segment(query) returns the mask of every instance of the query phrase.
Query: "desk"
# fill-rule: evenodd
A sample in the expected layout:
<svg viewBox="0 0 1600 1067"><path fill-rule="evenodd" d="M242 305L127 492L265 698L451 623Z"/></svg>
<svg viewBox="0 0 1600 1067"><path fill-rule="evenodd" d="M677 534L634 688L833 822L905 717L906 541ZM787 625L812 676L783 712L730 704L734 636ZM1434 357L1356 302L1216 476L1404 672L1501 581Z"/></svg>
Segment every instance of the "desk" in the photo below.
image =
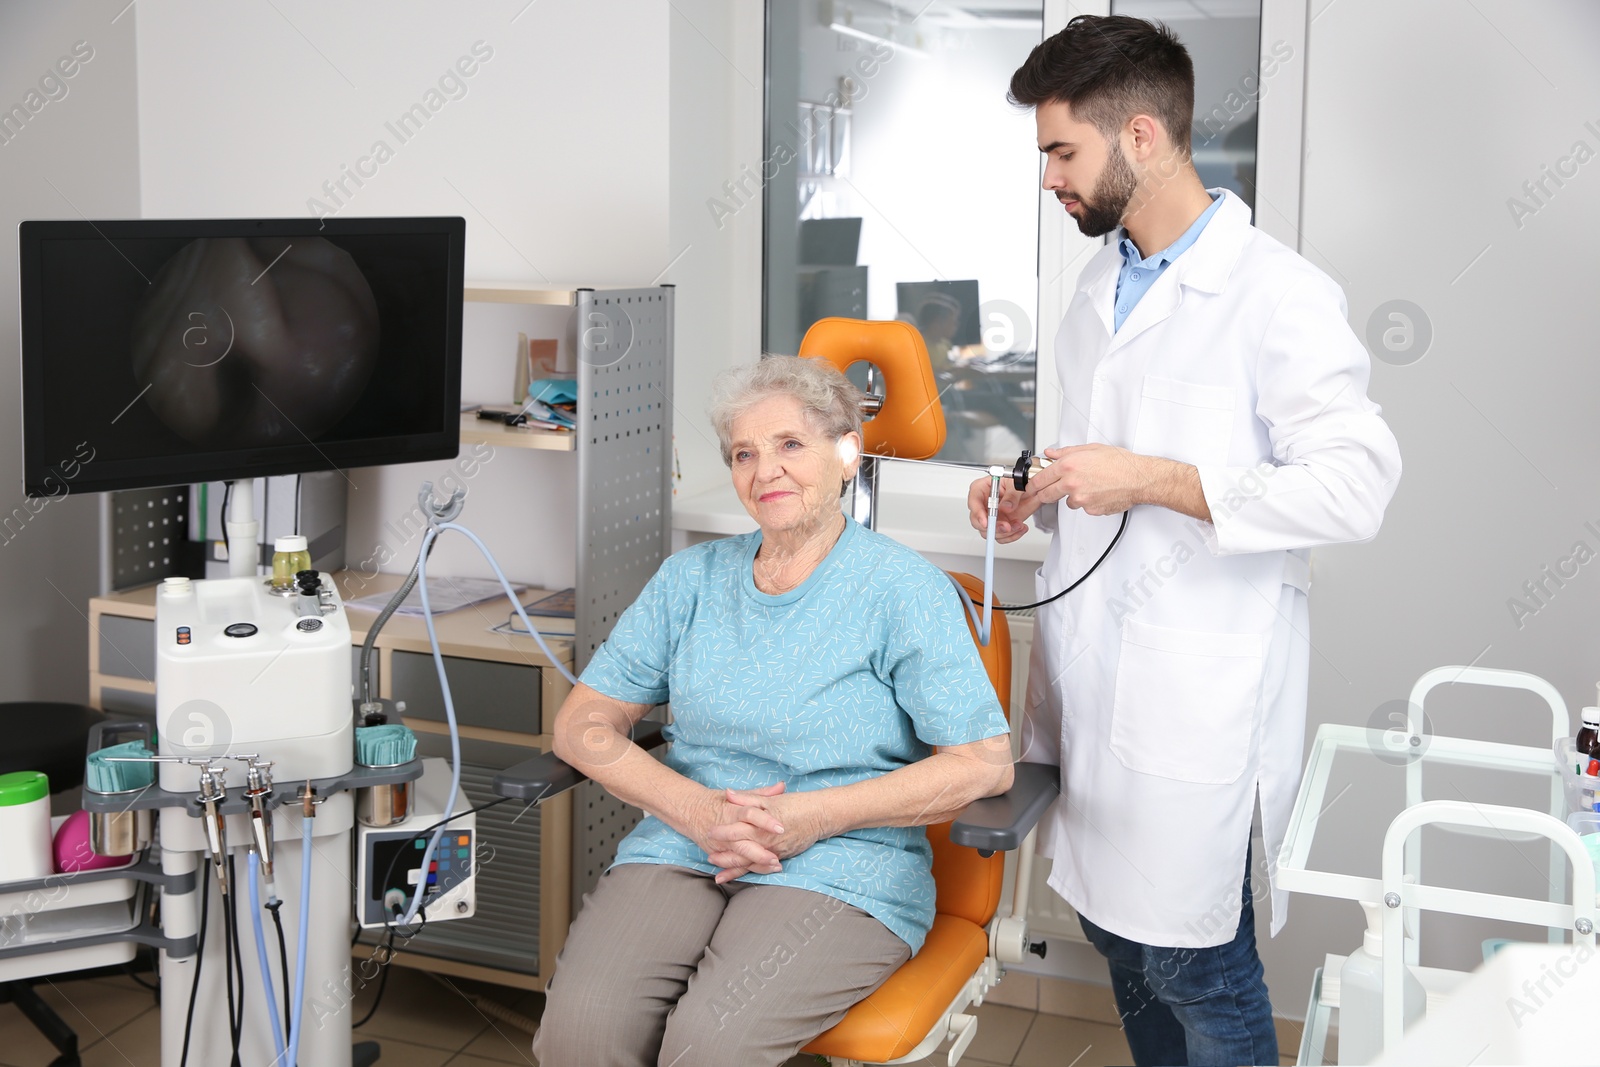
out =
<svg viewBox="0 0 1600 1067"><path fill-rule="evenodd" d="M563 794L525 812L513 803L478 814L479 839L491 853L480 865L478 911L473 919L437 924L406 944L394 959L401 965L540 991L564 942L572 914L572 794ZM462 746L462 790L473 806L494 799L490 785L494 773L551 746L542 724L571 690L531 637L491 632L513 609L503 597L435 618L435 625L456 699ZM155 717L155 585L90 600L90 704L109 712ZM378 695L390 698L399 679L409 705L403 721L419 735L419 754L448 755L448 729L426 691L437 683L425 623L419 618L394 616L384 625L375 648ZM341 571L329 576L345 600L395 590L405 576ZM352 634L352 683L362 642L378 613L347 608ZM573 642L547 638L553 652L570 670ZM551 629L571 629L571 620L548 620ZM530 588L523 596L527 604L547 592ZM356 953L364 960L371 948L357 946Z"/></svg>

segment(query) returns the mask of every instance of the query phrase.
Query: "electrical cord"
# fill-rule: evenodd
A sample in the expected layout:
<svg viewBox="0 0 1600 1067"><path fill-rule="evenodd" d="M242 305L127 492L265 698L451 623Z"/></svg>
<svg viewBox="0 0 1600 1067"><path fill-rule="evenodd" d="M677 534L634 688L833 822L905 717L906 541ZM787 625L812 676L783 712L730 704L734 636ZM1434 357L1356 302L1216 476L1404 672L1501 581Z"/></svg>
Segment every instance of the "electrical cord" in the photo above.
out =
<svg viewBox="0 0 1600 1067"><path fill-rule="evenodd" d="M458 818L478 813L515 798L501 797L483 804L451 815L415 833L406 841L413 842L423 838ZM395 869L395 865L406 850L402 848L394 853L388 866L382 884L389 887ZM391 931L397 931L398 927L392 915L384 927ZM408 939L423 929L419 926L417 930L401 934L402 939ZM425 874L419 868L419 884L426 885ZM426 923L425 907L418 910L424 924Z"/></svg>
<svg viewBox="0 0 1600 1067"><path fill-rule="evenodd" d="M160 984L147 982L139 976L138 972L135 968L136 961L130 961L124 965L124 973L137 984L153 993L158 1007L160 1002Z"/></svg>
<svg viewBox="0 0 1600 1067"><path fill-rule="evenodd" d="M280 911L282 902L280 898L268 902L265 906L271 914L276 931L280 960L280 972L283 997L283 1033L287 1035L291 1022L290 1010L291 982L285 935Z"/></svg>
<svg viewBox="0 0 1600 1067"><path fill-rule="evenodd" d="M352 1023L352 1028L357 1029L369 1022L378 1010L383 998L393 953L393 946L397 928L390 926L387 941L385 945L383 962L380 967L379 985L376 992L374 1002L360 1020Z"/></svg>
<svg viewBox="0 0 1600 1067"><path fill-rule="evenodd" d="M195 966L185 1024L184 1037L180 1059L180 1067L187 1067L187 1061L191 1040L195 1009L205 953L208 919L210 885L202 872L197 872L197 887L201 896L197 943L195 955Z"/></svg>
<svg viewBox="0 0 1600 1067"><path fill-rule="evenodd" d="M233 941L234 935L233 911L231 894L223 894L221 901L223 912L223 929L225 968L225 986L227 1002L227 1018L231 1050L230 1067L239 1067L239 1032L235 994Z"/></svg>
<svg viewBox="0 0 1600 1067"><path fill-rule="evenodd" d="M237 892L239 884L236 874L235 856L231 852L227 858L228 879L231 892L227 896L228 920L232 946L232 970L236 987L237 1010L231 1025L232 1059L230 1067L240 1067L240 1055L245 1009L245 975L242 960L242 942L238 922L239 901Z"/></svg>
<svg viewBox="0 0 1600 1067"><path fill-rule="evenodd" d="M223 532L224 541L226 541L226 524L228 520L228 511L233 485L232 480L223 482L225 487L221 510L221 522L220 526Z"/></svg>

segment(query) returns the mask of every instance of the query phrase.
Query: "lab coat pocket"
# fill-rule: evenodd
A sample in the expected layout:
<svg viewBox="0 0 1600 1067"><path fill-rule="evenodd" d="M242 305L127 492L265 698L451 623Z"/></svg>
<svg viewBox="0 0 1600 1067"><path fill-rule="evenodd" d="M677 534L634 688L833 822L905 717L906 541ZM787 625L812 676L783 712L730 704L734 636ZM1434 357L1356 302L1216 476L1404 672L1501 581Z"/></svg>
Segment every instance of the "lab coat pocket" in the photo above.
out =
<svg viewBox="0 0 1600 1067"><path fill-rule="evenodd" d="M1141 399L1132 448L1138 454L1156 456L1197 465L1225 465L1228 461L1233 427L1234 391L1225 387L1199 384L1147 374L1143 378Z"/></svg>
<svg viewBox="0 0 1600 1067"><path fill-rule="evenodd" d="M1116 674L1109 747L1129 770L1197 784L1225 784L1237 781L1248 761L1263 671L1263 641L1259 635L1181 630L1126 619L1123 623L1120 656Z"/></svg>

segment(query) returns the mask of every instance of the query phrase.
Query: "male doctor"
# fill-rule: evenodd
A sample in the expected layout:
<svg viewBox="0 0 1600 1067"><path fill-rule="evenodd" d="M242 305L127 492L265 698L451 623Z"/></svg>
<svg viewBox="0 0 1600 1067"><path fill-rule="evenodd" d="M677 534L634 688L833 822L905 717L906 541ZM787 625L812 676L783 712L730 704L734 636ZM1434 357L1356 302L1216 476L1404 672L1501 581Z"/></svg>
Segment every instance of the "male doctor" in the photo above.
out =
<svg viewBox="0 0 1600 1067"><path fill-rule="evenodd" d="M1033 523L1055 534L1037 584L1040 600L1066 587L1100 557L1129 511L1125 536L1090 580L1037 615L1023 759L1061 765L1063 796L1041 828L1041 850L1054 859L1050 883L1077 911L1088 938L1106 958L1131 1050L1138 1064L1275 1064L1279 1051L1254 936L1249 850L1253 811L1259 801L1266 859L1276 856L1299 782L1308 687L1308 549L1374 538L1401 472L1397 443L1367 394L1370 360L1348 325L1342 292L1323 272L1252 225L1250 208L1231 192L1204 189L1189 159L1194 71L1186 49L1166 27L1127 17L1079 17L1035 49L1010 82L1012 101L1034 108L1045 182L1086 236L1115 236L1084 268L1056 340L1063 413L1049 465L1021 494L1008 485L995 526L998 541L1014 541ZM986 530L989 478L974 481L968 501L974 526ZM1284 923L1282 897L1274 893L1273 934Z"/></svg>

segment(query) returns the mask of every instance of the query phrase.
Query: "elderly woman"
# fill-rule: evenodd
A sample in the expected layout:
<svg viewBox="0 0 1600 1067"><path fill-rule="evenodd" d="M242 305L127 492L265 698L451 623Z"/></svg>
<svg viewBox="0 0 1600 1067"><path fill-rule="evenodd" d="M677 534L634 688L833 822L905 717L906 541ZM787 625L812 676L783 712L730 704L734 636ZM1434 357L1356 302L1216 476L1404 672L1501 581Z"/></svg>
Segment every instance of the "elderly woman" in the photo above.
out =
<svg viewBox="0 0 1600 1067"><path fill-rule="evenodd" d="M778 1065L834 1023L919 949L935 914L930 848L921 826L950 819L973 800L1005 791L1012 781L1007 727L946 576L913 552L849 520L838 503L861 453L859 394L844 376L820 360L774 357L728 371L717 380L711 415L739 498L760 528L749 534L697 545L670 557L619 621L556 716L554 752L647 816L619 845L616 861L587 898L558 959L534 1051L543 1067ZM671 701L667 756L659 762L629 741L630 729L654 706Z"/></svg>

